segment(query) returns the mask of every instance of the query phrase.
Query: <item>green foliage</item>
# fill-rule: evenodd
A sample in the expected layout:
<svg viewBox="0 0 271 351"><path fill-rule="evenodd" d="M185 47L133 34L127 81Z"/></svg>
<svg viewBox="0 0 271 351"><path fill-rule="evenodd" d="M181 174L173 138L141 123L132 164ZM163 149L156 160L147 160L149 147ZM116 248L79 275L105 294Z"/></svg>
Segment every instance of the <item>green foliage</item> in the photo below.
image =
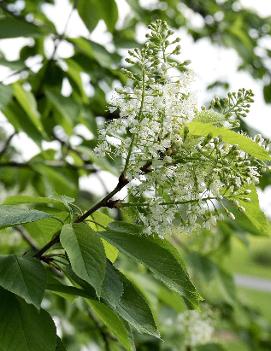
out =
<svg viewBox="0 0 271 351"><path fill-rule="evenodd" d="M107 326L112 333L119 341L126 350L131 351L135 350L135 348L130 330L128 330L123 321L108 307L104 304L97 301L89 300L88 302L93 310L97 316L101 321L103 323Z"/></svg>
<svg viewBox="0 0 271 351"><path fill-rule="evenodd" d="M79 277L83 279L95 288L96 292L100 296L103 282L105 274L106 262L103 245L101 241L91 229L85 224L74 224L73 226L66 224L62 229L60 239L63 246L67 253L74 271Z"/></svg>
<svg viewBox="0 0 271 351"><path fill-rule="evenodd" d="M2 289L1 288L0 293L1 304L0 305L0 328L1 350L40 351L55 351L56 345L56 332L54 323L48 313L43 310L38 311L32 306L27 304L18 297Z"/></svg>
<svg viewBox="0 0 271 351"><path fill-rule="evenodd" d="M109 229L105 232L100 233L101 236L133 259L144 264L149 269L152 271L156 278L160 280L170 288L185 297L189 304L196 307L200 299L186 271L183 263L176 249L165 240L143 236L141 233L141 228L127 223L119 222L114 222L109 225ZM157 262L157 257L160 257L159 262Z"/></svg>
<svg viewBox="0 0 271 351"><path fill-rule="evenodd" d="M270 104L270 68L265 62L271 51L260 44L270 35L270 20L240 6L240 1L166 1L157 1L157 6L149 7L142 1L127 0L130 15L120 23L117 2L113 0L87 0L69 1L86 27L89 35L78 37L68 35L70 22L67 17L64 32L59 33L45 9L54 3L50 0L25 0L22 8L16 0L0 1L0 39L25 38L17 58L11 59L4 49L0 53L0 68L10 69L0 85L0 186L1 194L0 219L0 351L79 351L92 345L102 350L145 350L178 351L183 349L181 333L175 324L165 325L189 307L201 310L201 296L219 315L218 343L225 336L247 345L246 350L261 351L270 349L270 324L257 312L238 299L233 278L222 266L223 257L229 256L232 236L246 241L246 235L270 235L270 223L261 210L255 187L243 190L252 190L247 196L251 201L230 202L230 208L236 219L221 221L216 232L203 231L189 237L179 233L178 227L173 235L163 240L155 236L144 236L140 227L134 224L132 210L100 209L118 204L119 197L113 198L112 202L105 202L86 219L80 219L85 210L95 207L99 201L93 179L99 180L103 170L119 177L121 170L119 160L98 157L93 150L97 144L101 122L119 118L119 110L112 112L107 110L107 97L112 88L127 81L120 69L122 48L141 46L136 37L136 30L156 18L166 19L173 28L183 27L195 41L206 38L212 42L235 50L240 60L240 68L264 83L263 93L266 102ZM225 98L217 98L211 103L212 111L200 111L197 121L188 124L189 133L197 139L210 134L238 147L258 160L271 161L269 152L247 136L224 128L223 123L232 116L243 118L242 113L246 113L253 96L238 92ZM108 46L96 42L91 34L100 21L104 21L112 45ZM24 154L28 146L17 135L27 137L36 144L37 151L34 157L28 158ZM223 350L222 345L213 343L194 347L199 351ZM65 42L71 49L69 56L62 56L61 46ZM203 26L195 26L188 13L198 16ZM263 188L271 184L268 171L260 184ZM57 336L52 316L58 319L61 339ZM228 82L216 82L209 88L226 87ZM103 184L106 194L113 188L112 183ZM47 44L53 42L54 52L48 55ZM90 185L87 190L82 188L82 178ZM69 85L70 93L63 95L64 85ZM154 30L153 49L159 40ZM228 116L225 120L225 107L229 108ZM39 57L40 65L32 64Z"/></svg>
<svg viewBox="0 0 271 351"><path fill-rule="evenodd" d="M30 37L42 35L41 28L35 25L24 20L20 20L15 18L6 17L0 19L0 39L7 38L26 37Z"/></svg>
<svg viewBox="0 0 271 351"><path fill-rule="evenodd" d="M270 160L271 156L266 150L251 139L248 136L240 134L228 129L221 127L216 127L210 123L204 123L196 121L192 121L192 122L188 124L189 131L192 135L199 136L206 136L210 134L215 137L221 136L223 141L233 145L238 145L239 148L254 157L260 160Z"/></svg>
<svg viewBox="0 0 271 351"><path fill-rule="evenodd" d="M0 256L0 286L5 289L23 298L27 303L31 303L39 309L42 299L43 299L45 290L47 277L46 276L46 272L42 264L36 259L29 257L20 257L13 255L7 256Z"/></svg>
<svg viewBox="0 0 271 351"><path fill-rule="evenodd" d="M15 206L5 205L0 205L0 228L6 228L4 227L14 226L27 223L32 222L38 221L42 219L48 218L51 216L50 215L44 212L32 209L32 210Z"/></svg>

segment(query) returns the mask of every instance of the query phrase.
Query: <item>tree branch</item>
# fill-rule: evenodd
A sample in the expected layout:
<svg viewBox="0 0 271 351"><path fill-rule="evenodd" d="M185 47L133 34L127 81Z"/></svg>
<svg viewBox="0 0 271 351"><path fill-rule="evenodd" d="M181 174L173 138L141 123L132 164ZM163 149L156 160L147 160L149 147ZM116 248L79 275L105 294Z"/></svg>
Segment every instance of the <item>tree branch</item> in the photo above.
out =
<svg viewBox="0 0 271 351"><path fill-rule="evenodd" d="M130 182L126 179L126 178L123 173L122 173L119 178L119 179L118 183L114 189L110 192L102 199L94 205L82 215L76 219L74 223L80 223L82 222L88 217L92 214L99 209L103 207L107 207L110 203L109 200L123 188ZM36 258L42 259L42 255L53 246L58 243L59 243L60 239L60 231L58 231L51 240L38 251L35 255Z"/></svg>

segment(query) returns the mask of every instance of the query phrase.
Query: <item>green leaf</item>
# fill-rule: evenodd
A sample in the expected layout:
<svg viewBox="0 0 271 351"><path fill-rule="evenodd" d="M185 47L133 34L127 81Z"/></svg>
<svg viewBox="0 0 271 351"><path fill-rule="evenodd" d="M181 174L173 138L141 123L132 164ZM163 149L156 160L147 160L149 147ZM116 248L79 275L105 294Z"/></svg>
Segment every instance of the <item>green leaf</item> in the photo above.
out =
<svg viewBox="0 0 271 351"><path fill-rule="evenodd" d="M121 276L117 269L107 260L106 270L100 297L114 309L119 303L121 297L123 293L123 285ZM65 271L66 274L70 281L83 288L83 293L89 297L96 298L95 292L92 286L84 280L83 280L72 271L71 267L68 266Z"/></svg>
<svg viewBox="0 0 271 351"><path fill-rule="evenodd" d="M152 237L140 235L141 227L130 224L119 222L113 222L107 231L98 233L106 240L133 259L144 264L147 268L151 270L153 274L167 286L181 295L193 306L197 306L200 299L200 297L191 281L180 256L176 249L167 241Z"/></svg>
<svg viewBox="0 0 271 351"><path fill-rule="evenodd" d="M263 89L264 97L266 103L271 103L271 84L267 84L269 85L265 85Z"/></svg>
<svg viewBox="0 0 271 351"><path fill-rule="evenodd" d="M83 103L85 103L87 104L89 99L85 92L84 85L81 76L81 72L83 72L82 68L73 60L71 59L67 59L66 62L68 67L67 74L72 82L76 85L75 86L81 95Z"/></svg>
<svg viewBox="0 0 271 351"><path fill-rule="evenodd" d="M1 351L55 351L56 347L56 331L55 326L49 314L43 310L38 311L31 305L27 304L18 297L3 289L0 289L0 329Z"/></svg>
<svg viewBox="0 0 271 351"><path fill-rule="evenodd" d="M189 129L189 134L197 136L207 136L210 132L214 137L221 136L223 141L233 145L238 145L239 148L247 153L252 156L261 160L271 160L271 157L267 151L258 144L246 136L235 132L231 130L221 127L216 127L211 124L207 123L202 123L197 121L193 121L187 125Z"/></svg>
<svg viewBox="0 0 271 351"><path fill-rule="evenodd" d="M8 104L12 97L12 89L11 87L7 85L7 86L0 84L0 111L2 111L7 104Z"/></svg>
<svg viewBox="0 0 271 351"><path fill-rule="evenodd" d="M70 174L67 172L62 171L62 172L44 164L40 163L35 163L35 160L33 160L31 166L38 174L40 174L42 180L45 184L47 192L51 195L60 194L64 194L68 196L75 197L77 194L77 183L73 177L72 173ZM67 170L64 167L63 170Z"/></svg>
<svg viewBox="0 0 271 351"><path fill-rule="evenodd" d="M152 311L147 300L140 290L133 284L123 275L121 275L124 289L119 303L115 309L119 315L136 329L140 333L145 333L159 338L159 332L158 334L156 322Z"/></svg>
<svg viewBox="0 0 271 351"><path fill-rule="evenodd" d="M27 303L31 303L39 309L41 302L43 298L46 285L46 272L42 264L37 259L25 257L19 257L15 255L4 256L0 255L0 286L9 291L18 295L24 299Z"/></svg>
<svg viewBox="0 0 271 351"><path fill-rule="evenodd" d="M101 15L99 11L97 11L96 7L98 2L94 0L78 0L77 7L78 12L81 18L86 26L90 32L92 32L98 23L99 19L101 18L100 15Z"/></svg>
<svg viewBox="0 0 271 351"><path fill-rule="evenodd" d="M79 0L77 6L78 11L81 18L90 32L95 28L100 18L102 18L105 22L109 31L113 31L118 18L118 9L115 0L101 0L97 1L91 0Z"/></svg>
<svg viewBox="0 0 271 351"><path fill-rule="evenodd" d="M232 275L225 271L208 257L197 252L189 252L187 257L190 264L190 268L192 269L192 273L197 286L202 293L210 302L217 303L222 301L232 305L234 305L236 301L236 291L234 281Z"/></svg>
<svg viewBox="0 0 271 351"><path fill-rule="evenodd" d="M36 210L23 208L16 206L4 205L0 205L0 228L8 227L11 226L15 226L21 224L38 221L42 219L51 217L50 215L44 212Z"/></svg>
<svg viewBox="0 0 271 351"><path fill-rule="evenodd" d="M100 6L99 7L101 14L101 16L104 20L106 24L109 31L113 32L117 21L118 19L118 9L115 0L101 0L96 3Z"/></svg>
<svg viewBox="0 0 271 351"><path fill-rule="evenodd" d="M66 351L66 350L60 338L58 336L57 339L56 351Z"/></svg>
<svg viewBox="0 0 271 351"><path fill-rule="evenodd" d="M101 241L93 230L86 224L80 223L82 224L67 225L63 226L61 233L60 240L62 245L66 251L70 260L72 268L77 275L88 283L94 287L98 296L100 296L105 275L106 265L106 259L103 246Z"/></svg>
<svg viewBox="0 0 271 351"><path fill-rule="evenodd" d="M114 309L119 303L124 290L123 289L123 285L122 280L120 275L114 266L109 262L107 262L106 269L105 279L104 279L101 296L104 300L106 300Z"/></svg>
<svg viewBox="0 0 271 351"><path fill-rule="evenodd" d="M8 197L4 200L3 204L8 205L27 204L46 204L51 205L58 208L65 209L66 209L66 207L61 200L60 200L53 198L47 197L43 197L24 195L13 195Z"/></svg>
<svg viewBox="0 0 271 351"><path fill-rule="evenodd" d="M250 202L245 201L238 199L239 205L245 208L245 213L240 213L237 209L235 212L236 215L235 224L242 226L248 231L255 229L254 232L258 232L261 235L270 235L271 226L265 215L260 207L259 202L257 191L255 185L250 185L243 189L245 190L249 190L252 192L246 196L249 200L250 198Z"/></svg>
<svg viewBox="0 0 271 351"><path fill-rule="evenodd" d="M41 32L40 28L33 24L28 22L10 17L3 17L1 18L0 19L0 39L8 38L25 37L30 37L37 36L41 34Z"/></svg>
<svg viewBox="0 0 271 351"><path fill-rule="evenodd" d="M42 124L40 120L40 115L37 109L37 104L35 98L31 92L24 89L19 83L15 83L14 85L13 83L13 89L14 95L21 106L37 130L44 136L44 132Z"/></svg>
<svg viewBox="0 0 271 351"><path fill-rule="evenodd" d="M43 137L41 133L36 127L33 123L27 112L24 111L24 110L17 101L13 99L8 105L6 105L3 111L4 115L17 131L23 130L31 139L39 145L40 145L41 141L42 141Z"/></svg>
<svg viewBox="0 0 271 351"><path fill-rule="evenodd" d="M62 117L62 119L60 123L68 134L72 134L73 128L73 127L80 112L80 108L79 105L74 102L71 97L65 97L58 93L59 92L55 89L50 89L46 88L45 93L48 99L52 104L57 111L59 112Z"/></svg>
<svg viewBox="0 0 271 351"><path fill-rule="evenodd" d="M103 68L109 69L115 63L114 58L115 57L111 54L101 45L92 41L82 37L77 37L79 38L70 38L69 41L75 45L78 50L79 51L80 51L89 58L98 62L100 66L105 67Z"/></svg>
<svg viewBox="0 0 271 351"><path fill-rule="evenodd" d="M97 211L91 215L91 219L95 222L89 222L90 227L94 230L96 231L100 231L104 230L104 227L107 227L109 223L110 223L114 220L112 218L101 212ZM104 246L106 257L113 263L115 262L119 254L119 250L105 240L103 238L102 241Z"/></svg>
<svg viewBox="0 0 271 351"><path fill-rule="evenodd" d="M127 351L134 351L135 349L134 343L133 341L131 332L126 328L125 324L109 307L102 303L97 301L92 300L88 300L88 302L95 313L98 317L107 327L118 340Z"/></svg>

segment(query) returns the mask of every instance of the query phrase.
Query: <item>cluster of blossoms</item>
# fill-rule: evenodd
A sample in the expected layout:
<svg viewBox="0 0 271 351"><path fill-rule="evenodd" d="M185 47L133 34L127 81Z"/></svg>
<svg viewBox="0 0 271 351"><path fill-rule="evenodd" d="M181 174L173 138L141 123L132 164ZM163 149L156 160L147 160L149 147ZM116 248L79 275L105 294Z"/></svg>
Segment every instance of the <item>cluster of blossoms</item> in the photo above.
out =
<svg viewBox="0 0 271 351"><path fill-rule="evenodd" d="M142 49L129 50L129 56L126 60L131 69L123 69L132 85L114 91L110 105L110 111L118 111L120 117L107 124L101 133L101 142L95 150L101 156L107 155L114 158L118 157L123 160L124 174L129 182L129 201L122 204L133 209L138 219L144 226L146 235L156 233L162 237L175 225L184 230L193 230L203 226L210 228L224 214L234 217L224 206L223 199L249 201L249 190L244 188L250 184L256 184L264 165L239 149L236 145L224 143L221 137L205 136L193 136L189 130L189 123L193 120L211 123L216 126L231 128L238 126L238 118L247 115L254 94L249 90L240 89L237 93L229 93L226 99L215 98L209 108L198 109L195 96L191 92L192 72L186 68L187 62L177 62L177 56L180 52L179 38L176 38L165 22L158 20L149 26L150 32ZM259 144L263 143L262 138L258 140ZM245 210L240 205L239 210Z"/></svg>
<svg viewBox="0 0 271 351"><path fill-rule="evenodd" d="M197 347L195 346L206 344L212 341L213 336L214 332L214 322L212 314L208 309L202 311L201 313L195 310L188 310L178 315L176 323L180 331L184 338L184 346L191 347Z"/></svg>

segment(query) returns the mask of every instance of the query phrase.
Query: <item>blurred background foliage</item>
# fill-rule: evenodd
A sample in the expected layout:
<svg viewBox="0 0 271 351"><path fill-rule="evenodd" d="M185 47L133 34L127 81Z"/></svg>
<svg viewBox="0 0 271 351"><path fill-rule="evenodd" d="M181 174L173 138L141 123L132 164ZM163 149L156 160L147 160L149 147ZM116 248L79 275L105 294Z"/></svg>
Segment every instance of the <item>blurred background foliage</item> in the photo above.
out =
<svg viewBox="0 0 271 351"><path fill-rule="evenodd" d="M96 145L99 129L105 121L118 117L117 112L111 113L107 110L107 97L112 88L124 83L125 79L120 70L124 49L138 45L143 41L137 34L140 28L157 18L165 19L175 29L183 28L196 42L206 37L213 44L234 49L240 58L239 69L247 72L262 85L265 102L271 104L271 48L264 44L271 34L271 18L261 17L254 12L243 7L238 0L176 0L152 1L122 0L117 3L113 0L76 0L70 2L71 8L60 32L45 10L46 3L54 5L54 0L0 0L0 39L22 39L18 58L10 58L6 49L2 51L0 42L0 67L5 68L0 87L0 177L1 201L10 204L28 202L25 194L37 197L60 196L75 198L77 205L84 209L97 199L96 183L100 182L105 192L113 187L116 180L111 175L119 175L119 165L109 160L98 159L92 151ZM251 275L264 278L271 278L270 231L269 221L264 227L256 227L240 215L235 223L229 221L221 222L216 233L205 231L191 237L177 233L171 239L183 254L195 283L206 302L218 315L214 343L199 347L198 351L241 350L266 351L271 349L271 323L270 292L241 288L235 285L234 274ZM86 312L86 307L80 299L70 301L59 294L48 294L44 305L54 316L68 351L87 350L122 350L108 327L93 311ZM130 265L121 255L117 264L142 288L152 303L159 318L163 340L136 335L137 350L181 350L182 335L174 321L185 308L183 301L155 280L140 266ZM0 237L1 253L24 252L31 243L39 247L48 241L57 228L54 219L48 219L13 230L2 230ZM85 26L87 35L69 36L70 19L77 14ZM103 20L110 39L110 45L100 45L98 36L91 35ZM228 89L228 82L216 80L205 89L221 88ZM271 185L271 174L266 174L261 181L261 190ZM31 147L38 151L31 159L25 156ZM124 3L130 7L127 16L123 16L121 7ZM67 213L60 207L57 212L60 219ZM242 123L242 127L254 135L253 130ZM35 208L41 209L46 204L34 204ZM63 55L63 45L69 49ZM110 213L116 217L123 214Z"/></svg>

